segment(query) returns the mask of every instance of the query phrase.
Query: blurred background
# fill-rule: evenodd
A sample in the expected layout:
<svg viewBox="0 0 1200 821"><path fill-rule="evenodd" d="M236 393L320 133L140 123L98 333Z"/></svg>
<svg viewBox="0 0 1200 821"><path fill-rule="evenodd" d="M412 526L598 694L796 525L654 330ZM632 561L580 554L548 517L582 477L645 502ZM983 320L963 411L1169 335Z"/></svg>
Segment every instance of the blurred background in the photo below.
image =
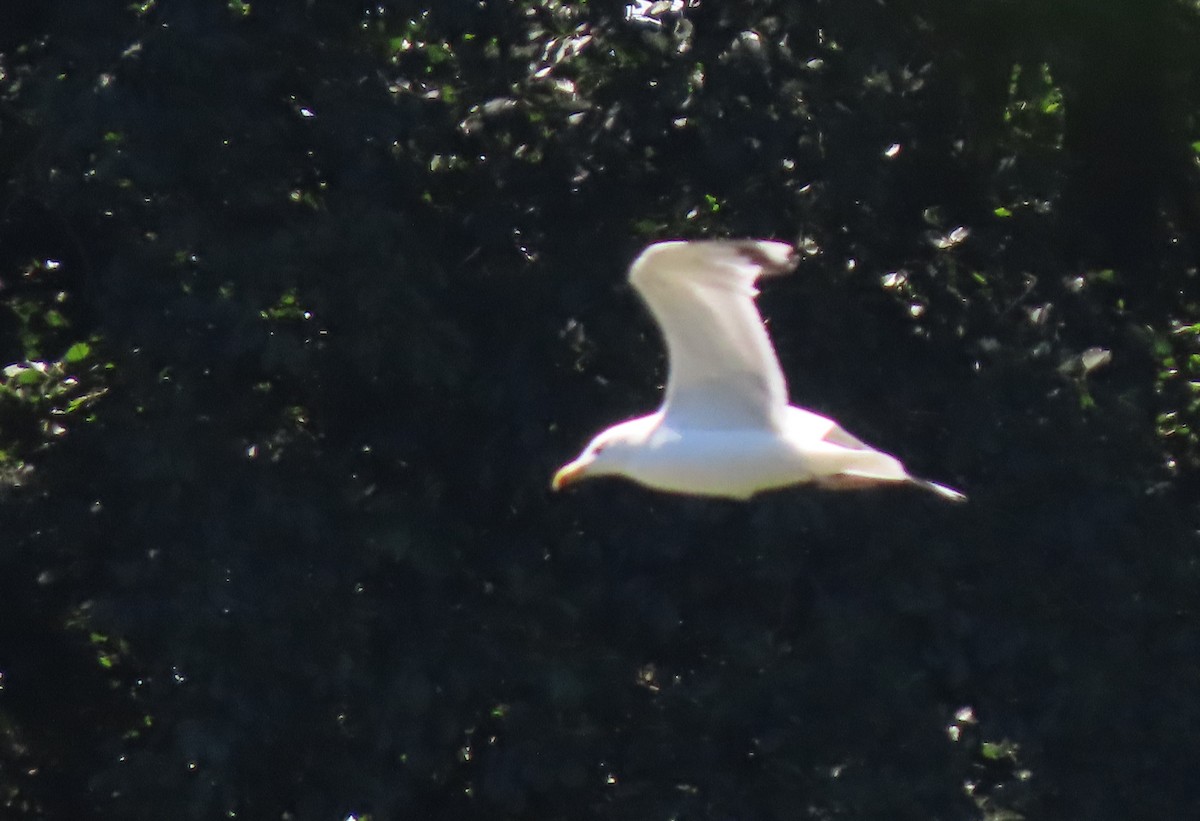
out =
<svg viewBox="0 0 1200 821"><path fill-rule="evenodd" d="M1200 8L1194 0L884 0L291 2L186 0L79 4L52 0L0 6L0 817L7 819L627 819L631 821L1172 819L1200 816L1200 282ZM850 495L791 488L743 504L666 496L610 480L551 496L548 478L602 426L655 408L667 370L659 333L625 281L626 266L647 243L672 237L782 238L803 249L800 271L769 283L760 300L796 403L836 417L853 433L972 498L961 508L903 489Z"/></svg>

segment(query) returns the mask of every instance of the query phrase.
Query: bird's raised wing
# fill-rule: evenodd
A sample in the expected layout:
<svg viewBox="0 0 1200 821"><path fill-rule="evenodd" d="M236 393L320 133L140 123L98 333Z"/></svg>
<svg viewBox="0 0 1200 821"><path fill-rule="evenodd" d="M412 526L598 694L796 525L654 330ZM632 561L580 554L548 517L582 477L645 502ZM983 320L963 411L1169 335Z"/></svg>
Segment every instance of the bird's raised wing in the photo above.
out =
<svg viewBox="0 0 1200 821"><path fill-rule="evenodd" d="M652 244L633 262L629 280L648 305L663 332L669 355L669 376L663 408L665 425L713 429L758 427L779 429L788 400L785 379L753 299L758 293L753 284L759 276L788 272L796 266L796 253L791 246L778 241L671 241Z"/></svg>

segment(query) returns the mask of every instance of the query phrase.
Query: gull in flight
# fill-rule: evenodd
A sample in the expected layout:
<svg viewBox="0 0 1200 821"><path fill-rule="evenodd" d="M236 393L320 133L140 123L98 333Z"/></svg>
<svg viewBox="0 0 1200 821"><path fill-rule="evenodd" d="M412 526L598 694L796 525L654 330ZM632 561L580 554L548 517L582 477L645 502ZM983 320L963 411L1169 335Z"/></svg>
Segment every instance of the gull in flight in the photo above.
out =
<svg viewBox="0 0 1200 821"><path fill-rule="evenodd" d="M808 482L829 489L857 489L889 484L911 484L953 501L964 501L966 496L948 487L912 476L896 458L864 444L832 420L789 403L785 379L754 301L758 277L794 270L798 258L792 246L772 240L665 241L648 246L631 266L629 278L662 329L669 357L669 375L663 404L657 412L620 423L600 432L575 460L562 467L553 478L554 491L588 477L621 476L660 491L745 500L762 491Z"/></svg>

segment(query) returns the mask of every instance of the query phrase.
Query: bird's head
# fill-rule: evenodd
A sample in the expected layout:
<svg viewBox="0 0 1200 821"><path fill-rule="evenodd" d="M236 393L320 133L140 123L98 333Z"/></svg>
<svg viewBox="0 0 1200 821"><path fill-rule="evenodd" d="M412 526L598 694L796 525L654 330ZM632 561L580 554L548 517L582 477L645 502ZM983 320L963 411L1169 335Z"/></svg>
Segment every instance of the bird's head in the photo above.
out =
<svg viewBox="0 0 1200 821"><path fill-rule="evenodd" d="M606 476L626 476L630 474L634 459L643 449L649 435L659 421L659 414L630 420L607 429L593 438L577 458L560 468L552 479L551 488L556 491L587 478Z"/></svg>

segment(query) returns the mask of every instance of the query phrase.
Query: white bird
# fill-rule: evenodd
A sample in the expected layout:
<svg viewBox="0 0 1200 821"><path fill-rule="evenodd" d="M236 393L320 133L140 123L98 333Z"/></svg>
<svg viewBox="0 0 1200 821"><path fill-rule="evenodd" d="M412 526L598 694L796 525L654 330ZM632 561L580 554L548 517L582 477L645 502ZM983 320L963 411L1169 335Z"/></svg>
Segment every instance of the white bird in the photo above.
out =
<svg viewBox="0 0 1200 821"><path fill-rule="evenodd" d="M664 241L647 247L631 266L629 280L649 307L665 338L670 365L664 401L659 411L609 427L594 438L577 459L562 467L552 479L554 491L588 477L622 476L655 490L745 500L762 491L808 482L831 489L853 489L900 483L915 485L957 502L967 498L954 489L911 476L897 458L869 447L827 417L789 404L785 379L755 303L757 277L790 272L798 264L795 249L782 242L742 240Z"/></svg>

